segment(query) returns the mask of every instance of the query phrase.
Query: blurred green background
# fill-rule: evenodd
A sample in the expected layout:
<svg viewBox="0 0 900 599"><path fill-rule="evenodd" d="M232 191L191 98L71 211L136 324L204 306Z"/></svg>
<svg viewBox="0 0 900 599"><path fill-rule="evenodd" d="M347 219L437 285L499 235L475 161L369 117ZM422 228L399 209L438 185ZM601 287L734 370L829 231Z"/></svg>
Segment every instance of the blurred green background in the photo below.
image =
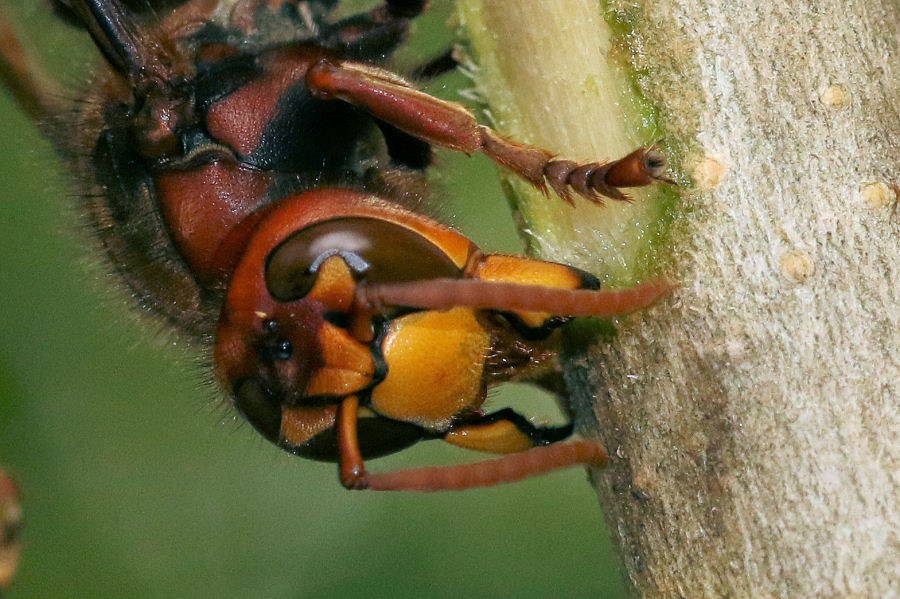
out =
<svg viewBox="0 0 900 599"><path fill-rule="evenodd" d="M0 461L18 480L25 495L26 524L22 567L8 598L33 598L368 597L619 597L624 590L593 493L580 467L493 489L431 495L351 493L341 489L333 466L296 459L268 445L226 409L203 364L207 355L176 340L130 308L113 279L88 250L64 167L4 92L0 96L0 448ZM444 211L451 222L488 250L519 252L519 244L493 168L484 157L467 158L442 152L437 155L433 195L451 200ZM0 4L73 95L94 54L86 37L57 23L33 0L4 0ZM415 23L410 46L398 57L401 64L438 53L452 42L451 2L434 1L430 12ZM472 459L477 455L433 441L372 464L374 470ZM493 396L492 405L513 404L540 418L559 419L553 403L524 386L512 386ZM428 89L453 100L467 81L453 74Z"/></svg>

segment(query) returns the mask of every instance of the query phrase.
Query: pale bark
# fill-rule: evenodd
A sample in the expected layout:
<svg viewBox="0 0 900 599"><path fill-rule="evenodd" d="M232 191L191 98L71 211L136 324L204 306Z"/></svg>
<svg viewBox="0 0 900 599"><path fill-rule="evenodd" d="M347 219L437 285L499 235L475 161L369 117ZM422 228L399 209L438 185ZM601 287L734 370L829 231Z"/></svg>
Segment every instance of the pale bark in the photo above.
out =
<svg viewBox="0 0 900 599"><path fill-rule="evenodd" d="M900 592L900 224L893 185L900 183L900 4L895 0L830 0L788 1L654 0L603 7L592 0L461 0L460 13L472 33L475 58L485 66L475 77L501 130L579 158L613 157L653 136L665 136L684 184L670 214L675 222L653 229L657 250L647 252L647 215L659 220L667 202L656 196L635 208L580 206L575 213L559 201L515 195L532 247L544 255L586 267L621 283L657 267L681 282L682 288L656 308L619 323L616 339L571 351L566 375L585 428L605 441L615 459L593 479L632 587L645 597L765 597L897 596ZM634 115L653 115L643 104L623 120L616 106L631 103L617 59L624 55L636 69L639 90L659 109L658 130L633 128ZM590 88L610 65L620 87L598 92Z"/></svg>

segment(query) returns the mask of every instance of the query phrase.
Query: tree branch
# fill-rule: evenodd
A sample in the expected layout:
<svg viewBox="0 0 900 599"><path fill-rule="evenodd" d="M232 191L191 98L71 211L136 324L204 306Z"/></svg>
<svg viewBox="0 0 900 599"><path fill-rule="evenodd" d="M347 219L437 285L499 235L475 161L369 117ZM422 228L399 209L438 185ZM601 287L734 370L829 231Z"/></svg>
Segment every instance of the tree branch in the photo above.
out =
<svg viewBox="0 0 900 599"><path fill-rule="evenodd" d="M900 572L900 219L893 213L900 168L896 153L900 134L900 11L895 0L724 3L710 0L665 0L611 3L606 8L587 0L533 3L463 0L459 6L480 65L479 85L502 132L583 157L614 156L658 133L641 96L656 104L670 149L691 179L677 203L673 228L667 232L665 196L652 199L639 216L618 205L599 210L585 205L576 214L556 201L514 197L534 250L624 282L662 265L684 285L674 300L620 324L615 340L571 351L566 374L577 410L608 445L614 460L594 481L634 590L645 596L884 596L896 593ZM630 94L630 82L637 82L637 100L620 101L627 114L596 100ZM652 123L637 134L635 114ZM632 71L619 70L621 56L628 56ZM595 72L612 70L610 82ZM657 223L648 236L647 216Z"/></svg>

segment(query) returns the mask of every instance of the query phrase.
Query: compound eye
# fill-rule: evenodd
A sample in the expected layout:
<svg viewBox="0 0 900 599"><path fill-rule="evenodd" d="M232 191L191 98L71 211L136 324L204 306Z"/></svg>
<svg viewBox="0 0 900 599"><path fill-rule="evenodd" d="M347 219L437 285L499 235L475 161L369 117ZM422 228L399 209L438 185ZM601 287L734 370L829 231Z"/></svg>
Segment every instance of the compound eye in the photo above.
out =
<svg viewBox="0 0 900 599"><path fill-rule="evenodd" d="M233 397L236 408L247 421L262 435L268 440L274 443L278 441L280 434L282 413L279 400L264 384L257 376L248 376L238 381L234 386Z"/></svg>
<svg viewBox="0 0 900 599"><path fill-rule="evenodd" d="M444 277L460 277L462 272L440 248L418 233L403 227L380 219L355 217L328 220L311 225L294 233L272 251L266 261L265 277L268 290L272 297L283 302L295 301L307 295L315 284L319 267L330 257L339 255L353 272L356 279L372 283L401 282Z"/></svg>

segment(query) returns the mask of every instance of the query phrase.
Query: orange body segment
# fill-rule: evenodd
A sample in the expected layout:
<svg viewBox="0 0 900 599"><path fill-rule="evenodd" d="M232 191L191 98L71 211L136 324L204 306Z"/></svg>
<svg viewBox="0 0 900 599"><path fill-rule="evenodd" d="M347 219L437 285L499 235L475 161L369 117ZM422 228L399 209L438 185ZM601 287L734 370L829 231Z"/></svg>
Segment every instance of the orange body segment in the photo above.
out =
<svg viewBox="0 0 900 599"><path fill-rule="evenodd" d="M582 283L582 275L571 267L561 264L542 261L520 256L492 254L483 256L475 269L474 277L484 280L509 282L546 287L569 289L575 289L580 287Z"/></svg>
<svg viewBox="0 0 900 599"><path fill-rule="evenodd" d="M532 440L511 422L502 420L490 424L455 427L444 437L445 441L451 444L473 450L492 453L504 454L525 451L533 446Z"/></svg>
<svg viewBox="0 0 900 599"><path fill-rule="evenodd" d="M337 405L327 406L307 406L285 407L282 410L280 437L281 440L293 446L301 446L315 436L334 427L337 414Z"/></svg>
<svg viewBox="0 0 900 599"><path fill-rule="evenodd" d="M371 383L371 375L340 368L323 367L315 371L311 376L305 392L305 396L331 396L338 397L359 391Z"/></svg>
<svg viewBox="0 0 900 599"><path fill-rule="evenodd" d="M342 396L356 392L372 382L372 376L374 372L374 363L370 350L355 339L344 330L325 321L319 328L318 336L324 366L316 371L312 376L305 392L308 396L325 395Z"/></svg>
<svg viewBox="0 0 900 599"><path fill-rule="evenodd" d="M332 256L323 262L318 271L315 285L307 297L322 303L326 310L348 312L353 301L356 283L349 269L343 259L338 256Z"/></svg>
<svg viewBox="0 0 900 599"><path fill-rule="evenodd" d="M410 314L393 320L382 345L382 352L388 368L387 377L372 390L371 405L379 413L390 418L418 424L429 429L445 428L455 416L468 409L477 408L483 400L484 390L483 378L484 360L490 346L490 337L477 320L473 311L466 308L456 308L445 312L431 311Z"/></svg>
<svg viewBox="0 0 900 599"><path fill-rule="evenodd" d="M498 255L486 255L479 261L474 273L474 278L489 281L506 282L562 289L577 289L581 287L583 280L581 275L570 267L562 264L546 262L518 256ZM516 315L529 327L538 327L544 324L553 314L543 312L516 311Z"/></svg>

